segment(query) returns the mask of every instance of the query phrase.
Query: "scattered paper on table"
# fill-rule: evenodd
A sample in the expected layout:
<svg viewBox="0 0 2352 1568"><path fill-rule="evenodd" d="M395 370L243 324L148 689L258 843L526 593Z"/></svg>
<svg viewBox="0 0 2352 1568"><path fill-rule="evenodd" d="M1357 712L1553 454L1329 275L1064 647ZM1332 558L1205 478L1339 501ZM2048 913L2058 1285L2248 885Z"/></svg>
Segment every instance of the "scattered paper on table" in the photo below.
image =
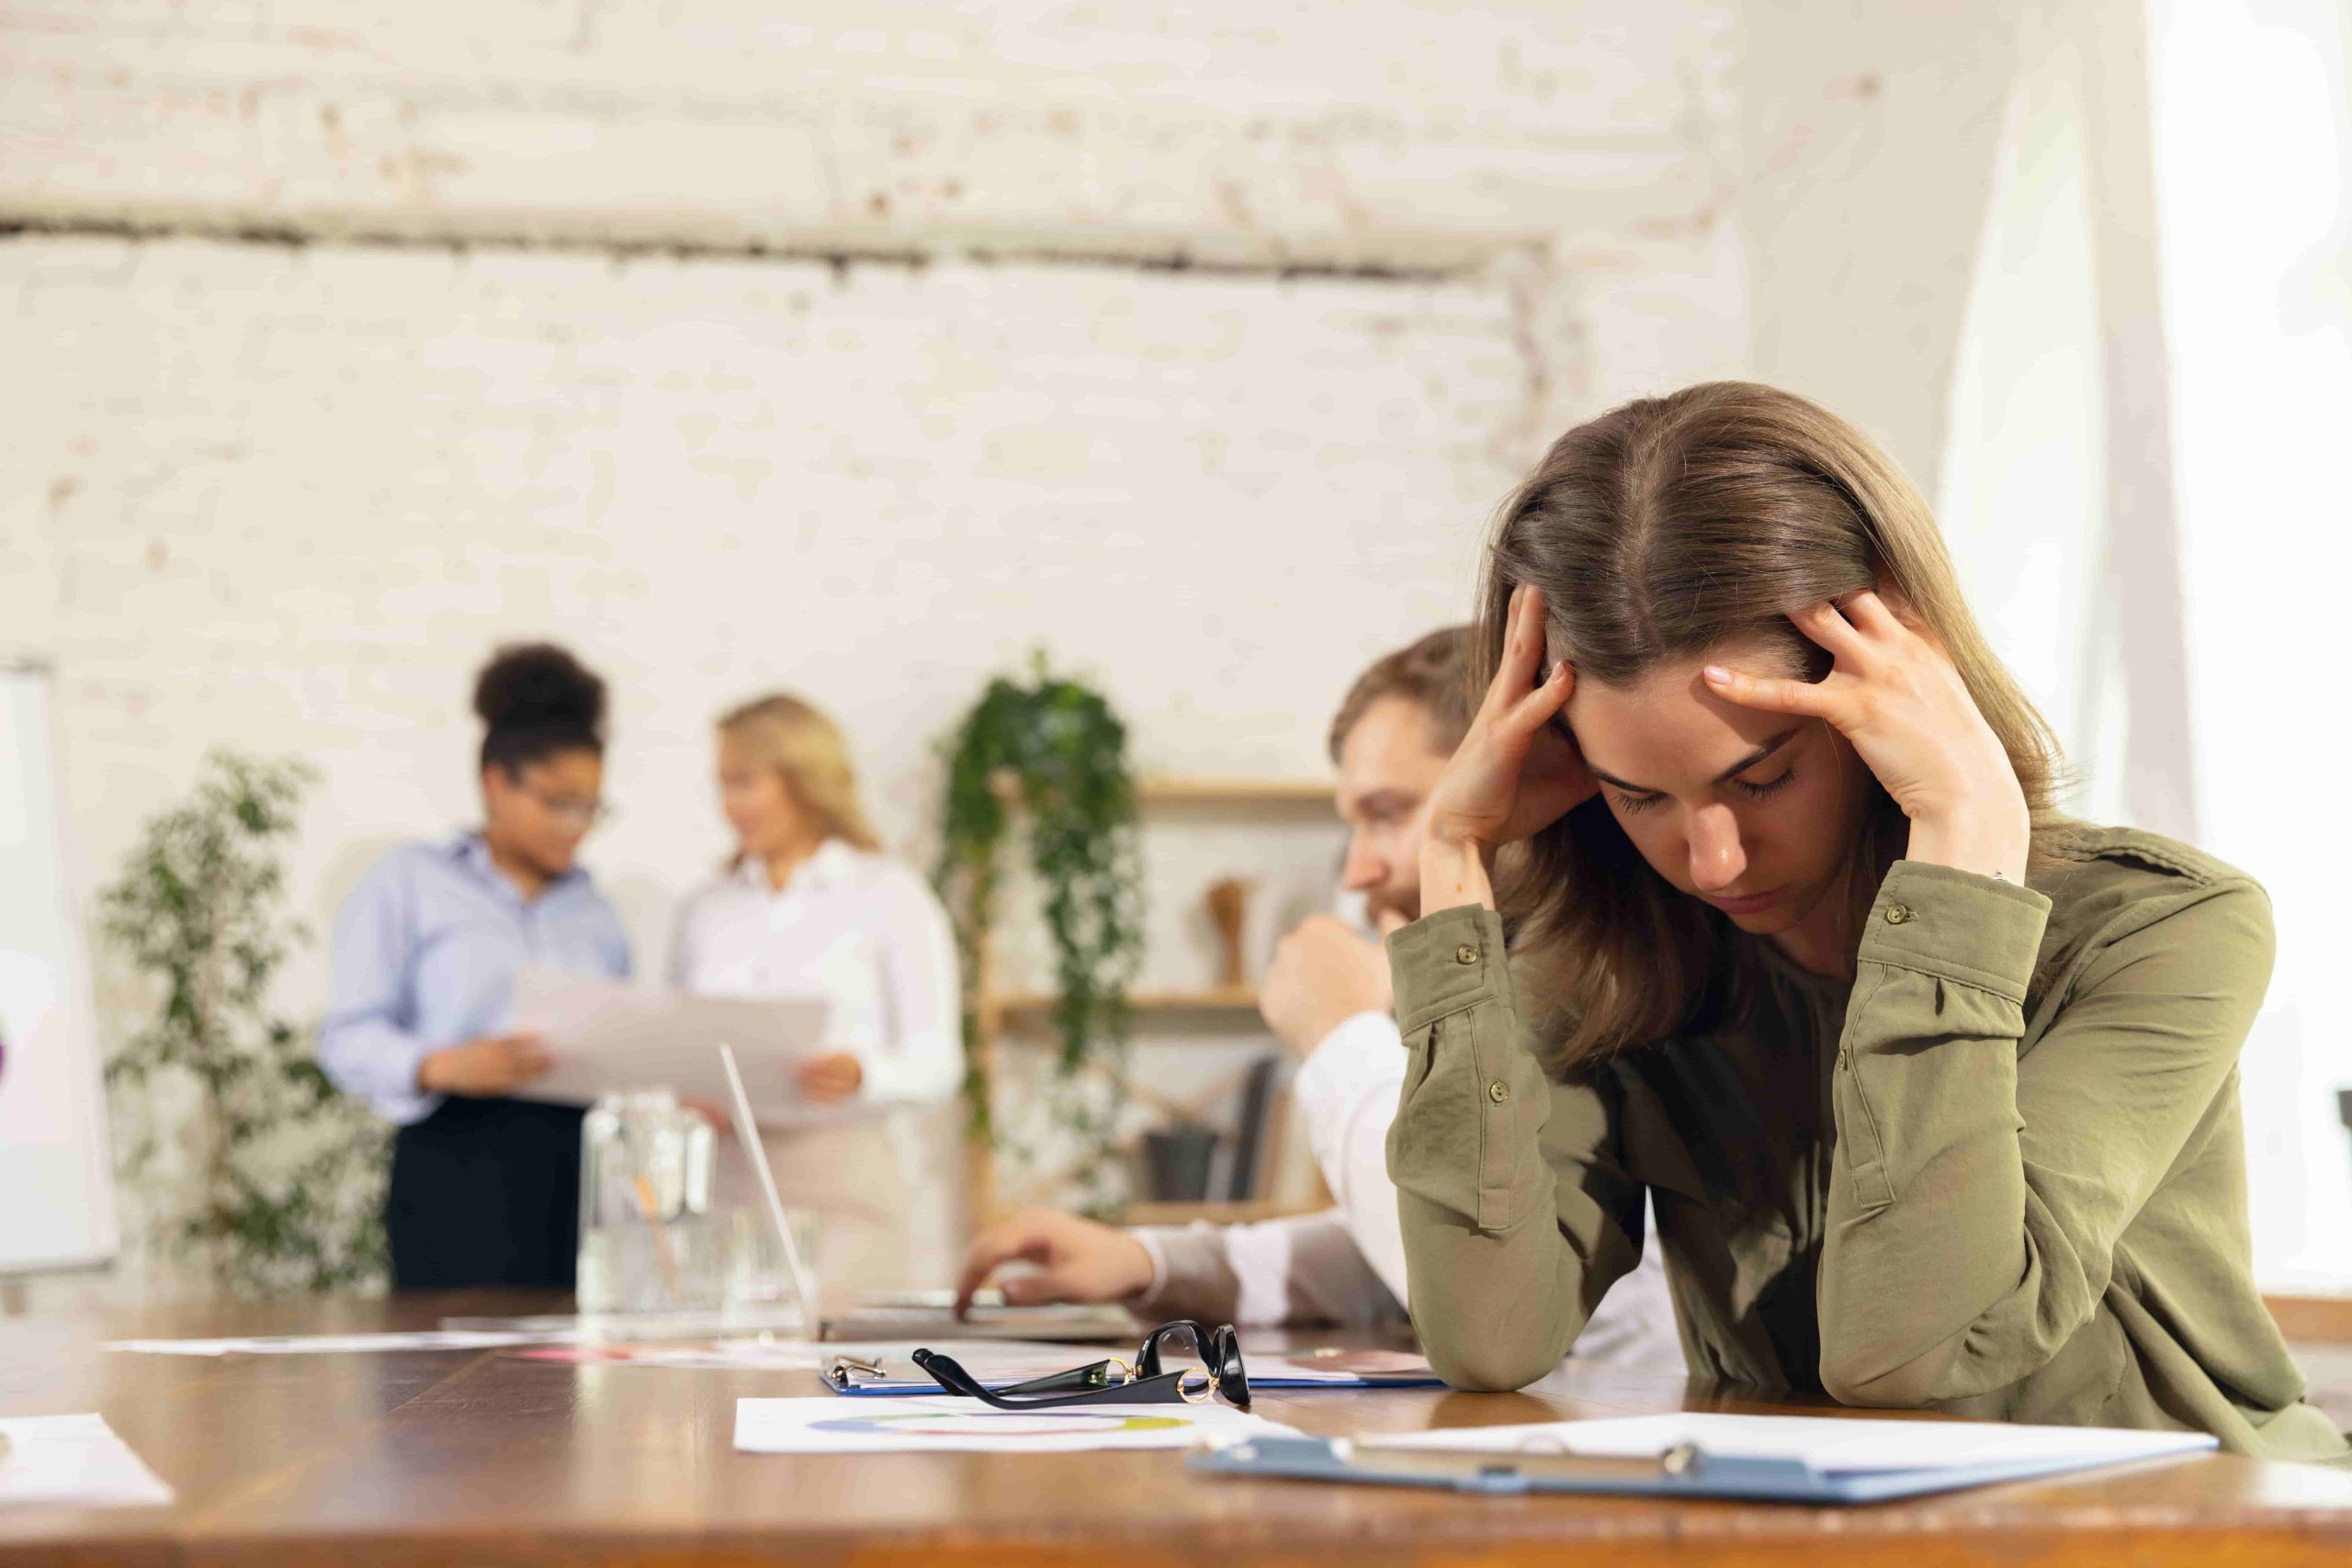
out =
<svg viewBox="0 0 2352 1568"><path fill-rule="evenodd" d="M545 1342L555 1337L546 1334L435 1331L428 1331L171 1339L130 1339L107 1343L104 1348L121 1351L215 1357L235 1354L340 1353L481 1348Z"/></svg>
<svg viewBox="0 0 2352 1568"><path fill-rule="evenodd" d="M1036 1453L1107 1450L1184 1449L1215 1440L1298 1435L1290 1428L1221 1404L1109 1404L1037 1412L1002 1412L973 1399L910 1396L874 1404L819 1396L810 1398L739 1398L734 1444L741 1451L803 1454L938 1451Z"/></svg>
<svg viewBox="0 0 2352 1568"><path fill-rule="evenodd" d="M1460 1428L1362 1437L1358 1446L1498 1453L1556 1453L1605 1458L1655 1458L1688 1443L1709 1454L1800 1460L1824 1473L1941 1469L2047 1462L2059 1465L2110 1463L2214 1448L2216 1439L2206 1434L1997 1423L1682 1413L1633 1417Z"/></svg>
<svg viewBox="0 0 2352 1568"><path fill-rule="evenodd" d="M797 1307L763 1304L729 1308L673 1311L542 1314L506 1316L449 1315L439 1318L437 1326L443 1330L525 1335L554 1339L605 1340L635 1342L769 1335L781 1338L798 1337L806 1325Z"/></svg>
<svg viewBox="0 0 2352 1568"><path fill-rule="evenodd" d="M148 1506L169 1504L175 1495L96 1413L23 1417L0 1417L0 1437L7 1440L0 1456L0 1503L67 1506Z"/></svg>
<svg viewBox="0 0 2352 1568"><path fill-rule="evenodd" d="M896 1371L919 1386L937 1391L936 1382L910 1363L911 1352L921 1345L958 1359L987 1383L1010 1382L1059 1371L1101 1358L1100 1348L1069 1345L947 1340L868 1342L747 1337L733 1337L689 1342L668 1341L548 1344L514 1348L507 1353L522 1359L575 1364L620 1364L693 1369L821 1371L829 1362L844 1359Z"/></svg>
<svg viewBox="0 0 2352 1568"><path fill-rule="evenodd" d="M826 1357L861 1348L804 1340L743 1338L699 1341L594 1342L540 1344L514 1348L507 1354L522 1359L580 1365L618 1364L689 1369L818 1371Z"/></svg>

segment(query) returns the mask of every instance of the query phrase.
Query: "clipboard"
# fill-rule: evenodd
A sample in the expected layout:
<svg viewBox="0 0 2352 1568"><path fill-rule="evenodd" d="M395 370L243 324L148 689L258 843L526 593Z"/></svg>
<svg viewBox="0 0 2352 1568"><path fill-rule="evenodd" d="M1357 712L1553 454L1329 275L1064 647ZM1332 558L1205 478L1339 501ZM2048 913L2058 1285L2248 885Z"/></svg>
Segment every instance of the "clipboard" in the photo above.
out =
<svg viewBox="0 0 2352 1568"><path fill-rule="evenodd" d="M1219 1474L1439 1489L1482 1495L1519 1495L1542 1493L1708 1498L1822 1505L1866 1504L2113 1465L2163 1455L2206 1451L2217 1445L2208 1434L2169 1434L2174 1443L2143 1445L2139 1453L2066 1456L2030 1453L2009 1461L1877 1470L1824 1468L1799 1457L1708 1450L1696 1443L1682 1443L1653 1458L1400 1448L1317 1437L1256 1438L1198 1452L1190 1461L1193 1468Z"/></svg>

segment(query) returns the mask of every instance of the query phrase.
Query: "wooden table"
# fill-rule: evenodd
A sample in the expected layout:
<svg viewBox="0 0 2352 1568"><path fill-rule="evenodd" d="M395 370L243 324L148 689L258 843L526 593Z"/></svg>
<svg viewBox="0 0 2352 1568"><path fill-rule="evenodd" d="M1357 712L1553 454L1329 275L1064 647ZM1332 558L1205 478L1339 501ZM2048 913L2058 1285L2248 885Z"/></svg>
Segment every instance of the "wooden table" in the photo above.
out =
<svg viewBox="0 0 2352 1568"><path fill-rule="evenodd" d="M103 1352L104 1338L434 1326L444 1313L547 1310L548 1297L470 1295L152 1309L105 1322L0 1319L0 1415L98 1411L180 1495L170 1508L0 1511L0 1562L319 1563L922 1562L1316 1563L1522 1562L1805 1564L2170 1563L2272 1568L2352 1562L2352 1472L2211 1456L1856 1509L1551 1497L1504 1498L1200 1477L1171 1452L1016 1458L955 1454L812 1458L737 1455L729 1445L737 1396L817 1393L812 1375L535 1363L494 1351L196 1359ZM1819 1411L1826 1402L1769 1404L1691 1384L1595 1367L1564 1373L1545 1394L1468 1395L1430 1391L1267 1394L1261 1413L1309 1430L1385 1430L1688 1409Z"/></svg>

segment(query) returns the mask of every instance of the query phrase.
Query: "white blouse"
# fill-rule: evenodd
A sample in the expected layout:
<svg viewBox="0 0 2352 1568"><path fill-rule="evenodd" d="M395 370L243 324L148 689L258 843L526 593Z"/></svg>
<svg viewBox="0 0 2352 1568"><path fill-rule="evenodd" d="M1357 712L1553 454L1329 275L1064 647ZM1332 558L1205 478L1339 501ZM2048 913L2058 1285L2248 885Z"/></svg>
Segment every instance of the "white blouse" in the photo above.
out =
<svg viewBox="0 0 2352 1568"><path fill-rule="evenodd" d="M911 869L888 855L862 851L837 838L828 840L776 890L770 887L764 864L750 859L694 894L682 916L671 974L674 984L695 994L734 996L823 994L831 1002L822 1049L854 1055L864 1070L861 1089L840 1107L809 1106L805 1122L833 1122L862 1105L876 1108L945 1100L957 1091L964 1073L956 951L946 912L927 884Z"/></svg>

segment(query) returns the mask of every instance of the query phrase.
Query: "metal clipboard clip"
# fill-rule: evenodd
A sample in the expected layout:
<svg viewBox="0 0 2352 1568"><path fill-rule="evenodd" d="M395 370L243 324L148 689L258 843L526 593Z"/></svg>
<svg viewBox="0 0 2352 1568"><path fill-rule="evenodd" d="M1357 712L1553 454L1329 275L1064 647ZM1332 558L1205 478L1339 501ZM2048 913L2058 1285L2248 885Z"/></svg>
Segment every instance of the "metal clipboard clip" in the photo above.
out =
<svg viewBox="0 0 2352 1568"><path fill-rule="evenodd" d="M1216 1473L1432 1488L1490 1495L1555 1493L1728 1497L1821 1503L1849 1500L1839 1486L1801 1460L1710 1453L1692 1444L1681 1444L1655 1458L1600 1457L1537 1450L1504 1453L1408 1448L1337 1438L1252 1437L1200 1450L1190 1461L1193 1467Z"/></svg>
<svg viewBox="0 0 2352 1568"><path fill-rule="evenodd" d="M837 1392L847 1392L859 1378L879 1380L888 1376L886 1369L877 1363L851 1354L835 1354L825 1359L820 1367L820 1375Z"/></svg>

